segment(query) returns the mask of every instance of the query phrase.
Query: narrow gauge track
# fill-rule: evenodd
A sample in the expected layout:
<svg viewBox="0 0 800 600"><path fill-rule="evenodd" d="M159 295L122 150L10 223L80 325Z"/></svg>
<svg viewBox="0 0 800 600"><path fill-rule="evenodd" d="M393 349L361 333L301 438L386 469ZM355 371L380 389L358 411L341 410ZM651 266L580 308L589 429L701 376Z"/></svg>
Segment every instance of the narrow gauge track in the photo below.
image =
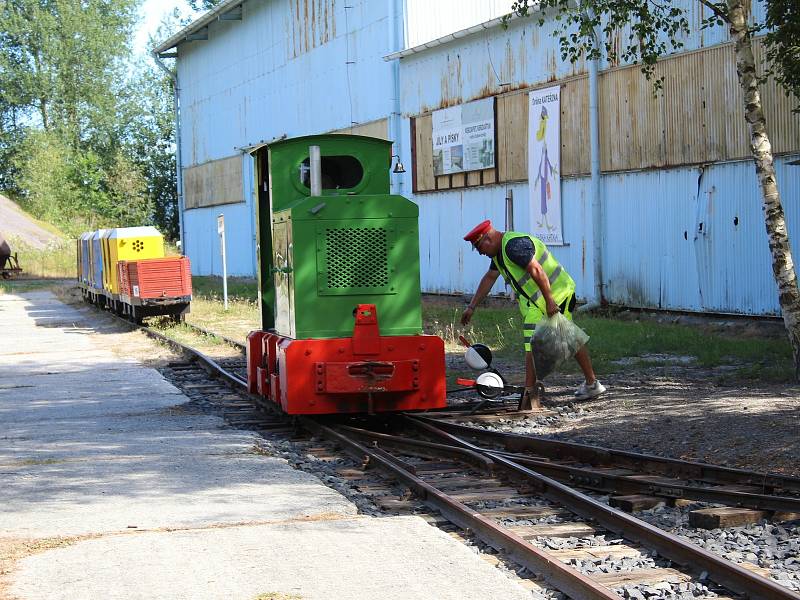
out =
<svg viewBox="0 0 800 600"><path fill-rule="evenodd" d="M418 417L420 421L444 431L484 445L485 450L494 452L566 484L600 492L615 494L643 494L669 499L685 499L774 512L800 513L800 478L719 466L549 439L538 436L492 431L453 422L446 418Z"/></svg>
<svg viewBox="0 0 800 600"><path fill-rule="evenodd" d="M765 577L593 499L537 471L541 466L524 463L535 459L508 451L526 449L528 436L496 437L491 443L504 446L502 450L482 448L464 438L467 434L477 438L490 432L425 418L402 416L402 423L436 441L392 435L306 417L295 420L304 428L342 448L365 466L372 465L410 488L425 504L441 513L448 521L474 534L495 549L506 552L517 563L541 575L556 588L575 599L621 598L615 590L636 582L667 584L678 596L692 584L713 582L734 595L767 600L800 600L799 595ZM197 351L144 327L145 332L193 356L202 368L237 389L237 394L220 393L218 384L194 384L195 388L210 388L226 402L234 423L269 434L285 435L295 430L285 418L257 411L250 401L245 380L229 369L244 366L238 357L225 367ZM694 479L729 482L734 475L753 478L755 474L697 464L686 463ZM581 567L601 557L630 561L625 568L601 574L581 572ZM548 540L565 536L578 536L587 543L571 549L553 550ZM765 479L761 474L763 488L796 489L791 478ZM669 473L680 472L681 461L645 457ZM179 363L172 368L194 378L197 366ZM616 452L592 447L585 452L593 451L608 460ZM645 460L632 453L620 453L630 463ZM581 445L567 445L573 454ZM608 532L620 539L607 540ZM629 569L632 560L639 568Z"/></svg>
<svg viewBox="0 0 800 600"><path fill-rule="evenodd" d="M659 497L670 500L683 499L772 512L800 513L800 478L769 474L581 444L552 440L538 436L498 432L460 424L449 419L462 417L468 410L456 410L435 418L417 417L422 421L447 432L490 445L485 450L494 452L570 486L616 495L637 494ZM220 367L246 381L246 364L235 358L220 360ZM245 353L245 345L195 325L183 324L201 335L216 337Z"/></svg>

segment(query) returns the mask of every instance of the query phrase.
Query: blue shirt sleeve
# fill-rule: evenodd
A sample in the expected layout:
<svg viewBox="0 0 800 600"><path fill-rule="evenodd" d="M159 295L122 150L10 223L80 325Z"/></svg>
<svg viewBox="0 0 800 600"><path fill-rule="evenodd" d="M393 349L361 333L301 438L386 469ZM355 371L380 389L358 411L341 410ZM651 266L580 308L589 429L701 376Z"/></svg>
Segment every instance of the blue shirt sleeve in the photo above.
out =
<svg viewBox="0 0 800 600"><path fill-rule="evenodd" d="M525 269L534 257L534 247L531 239L527 237L517 237L509 241L506 245L506 253L512 262L524 269Z"/></svg>

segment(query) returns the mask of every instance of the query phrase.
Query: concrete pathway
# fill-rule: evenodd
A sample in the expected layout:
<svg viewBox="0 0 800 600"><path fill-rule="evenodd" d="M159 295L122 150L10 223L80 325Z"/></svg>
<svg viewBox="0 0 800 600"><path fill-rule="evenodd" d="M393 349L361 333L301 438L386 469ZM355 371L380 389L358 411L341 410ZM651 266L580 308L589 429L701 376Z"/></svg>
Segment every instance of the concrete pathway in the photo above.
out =
<svg viewBox="0 0 800 600"><path fill-rule="evenodd" d="M151 368L116 355L104 345L104 337L87 327L83 313L58 302L48 291L0 296L0 529L0 547L24 540L37 540L41 548L56 547L20 559L5 582L11 598L28 599L158 598L291 599L530 598L530 593L440 531L413 517L371 518L358 516L352 503L313 476L291 468L284 460L254 453L255 434L228 429L220 418L188 412L179 406L189 400Z"/></svg>

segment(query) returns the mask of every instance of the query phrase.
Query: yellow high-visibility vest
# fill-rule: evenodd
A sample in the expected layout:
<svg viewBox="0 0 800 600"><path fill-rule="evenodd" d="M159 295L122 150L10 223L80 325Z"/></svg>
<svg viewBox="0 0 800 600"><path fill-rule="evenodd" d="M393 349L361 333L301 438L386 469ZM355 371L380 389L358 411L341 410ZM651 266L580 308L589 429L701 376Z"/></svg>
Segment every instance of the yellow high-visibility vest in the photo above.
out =
<svg viewBox="0 0 800 600"><path fill-rule="evenodd" d="M575 282L567 272L553 256L542 241L535 237L525 233L513 232L505 232L502 239L500 254L492 259L495 265L506 281L515 291L518 297L520 311L524 316L532 306L536 306L542 313L546 315L546 303L538 286L525 269L519 266L510 259L506 253L506 247L509 241L516 238L527 237L532 241L534 248L534 258L542 267L550 283L551 291L555 303L559 305L569 298L575 292Z"/></svg>

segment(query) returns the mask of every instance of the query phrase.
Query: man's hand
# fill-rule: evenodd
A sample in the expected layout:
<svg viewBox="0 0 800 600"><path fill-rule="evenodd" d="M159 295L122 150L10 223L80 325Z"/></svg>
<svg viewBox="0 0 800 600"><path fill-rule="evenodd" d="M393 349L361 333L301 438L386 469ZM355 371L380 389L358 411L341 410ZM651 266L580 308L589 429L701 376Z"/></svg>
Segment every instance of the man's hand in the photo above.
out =
<svg viewBox="0 0 800 600"><path fill-rule="evenodd" d="M461 324L465 326L470 322L474 312L474 308L468 306L463 313L461 319Z"/></svg>
<svg viewBox="0 0 800 600"><path fill-rule="evenodd" d="M560 311L559 307L551 297L546 301L546 305L547 317L551 317Z"/></svg>

